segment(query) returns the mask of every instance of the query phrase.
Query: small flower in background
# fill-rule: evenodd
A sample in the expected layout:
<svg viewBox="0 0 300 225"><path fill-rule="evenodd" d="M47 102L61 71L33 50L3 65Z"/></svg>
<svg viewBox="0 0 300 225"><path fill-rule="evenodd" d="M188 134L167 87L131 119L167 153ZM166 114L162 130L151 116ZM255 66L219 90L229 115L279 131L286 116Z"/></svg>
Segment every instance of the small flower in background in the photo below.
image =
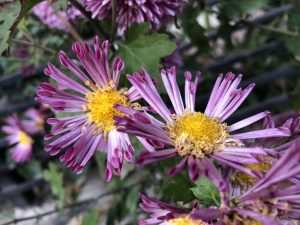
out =
<svg viewBox="0 0 300 225"><path fill-rule="evenodd" d="M2 127L2 131L7 134L6 139L11 147L10 152L13 160L18 163L23 163L29 160L32 154L32 147L33 141L31 137L25 132L22 126L22 124L17 115L12 115L14 116L9 117L5 120L6 124Z"/></svg>
<svg viewBox="0 0 300 225"><path fill-rule="evenodd" d="M187 0L148 0L130 0L128 1L116 1L116 22L118 27L117 31L120 36L123 36L125 32L131 25L135 23L139 23L150 22L153 30L157 30L163 24L170 19L176 15L176 13L180 11L180 7L181 3L187 2ZM87 10L91 11L93 19L94 18L98 17L100 20L111 19L112 10L112 6L111 1L101 0L84 0L84 4Z"/></svg>
<svg viewBox="0 0 300 225"><path fill-rule="evenodd" d="M164 159L178 156L182 157L181 161L174 167L169 170L168 175L173 176L182 171L187 165L190 178L196 181L200 175L206 175L217 185L224 180L215 174L219 172L215 168L215 167L209 159L213 159L224 165L226 165L257 178L261 178L262 174L244 166L246 165L256 164L261 162L258 156L269 156L278 157L277 153L271 149L248 145L253 139L273 137L285 137L290 136L290 131L287 127L270 128L241 133L237 132L239 129L244 128L266 117L269 112L262 112L233 124L229 125L225 124L226 119L230 117L244 101L253 89L254 84L250 84L246 89L242 90L238 86L242 79L242 75L236 76L232 73L228 73L223 79L223 74L218 77L213 89L208 103L204 113L200 112L195 112L195 106L196 90L199 82L200 74L198 73L194 81L192 81L192 75L188 72L185 73L185 106L184 104L176 80L176 73L175 66L168 70L162 70L161 74L163 82L174 109L174 114L169 110L161 98L156 88L151 81L149 74L144 69L141 74L135 73L127 78L151 107L165 122L160 121L149 114L141 114L140 112L130 111L121 106L116 106L116 108L129 115L126 117L116 117L116 123L119 127L118 130L124 132L146 138L151 145L162 148L166 145L171 147L163 150L157 151L153 148L148 149L149 152L145 152L139 155L136 163L140 166Z"/></svg>
<svg viewBox="0 0 300 225"><path fill-rule="evenodd" d="M19 57L23 59L24 61L21 65L19 69L21 74L25 76L27 76L33 73L35 73L36 69L34 65L30 64L28 64L28 60L30 59L30 54L27 46L21 46L16 50L15 55L17 57Z"/></svg>
<svg viewBox="0 0 300 225"><path fill-rule="evenodd" d="M21 121L22 125L27 133L31 135L43 134L44 132L45 118L45 114L43 109L40 109L38 110L34 108L31 108L24 113L25 119Z"/></svg>
<svg viewBox="0 0 300 225"><path fill-rule="evenodd" d="M150 214L150 218L140 220L139 223L141 225L155 224L168 225L209 225L201 220L193 220L190 216L190 210L170 204L165 203L152 198L148 197L144 195L140 194L139 197L142 201L139 206L144 211ZM196 207L193 209L196 210Z"/></svg>
<svg viewBox="0 0 300 225"><path fill-rule="evenodd" d="M296 220L300 219L299 209L300 207L300 185L299 181L300 169L300 161L299 140L295 140L289 144L289 146L281 157L266 174L266 175L250 188L241 196L234 197L228 200L223 202L224 207L219 209L222 213L219 219L225 224L239 224L244 225L253 224L276 225L282 224L279 219L292 218ZM198 219L209 220L205 211L200 210L191 214L191 218Z"/></svg>
<svg viewBox="0 0 300 225"><path fill-rule="evenodd" d="M48 0L45 0L38 4L33 8L33 13L45 24L50 28L53 28L61 30L67 30L68 28L64 20L66 21L70 20L74 20L82 16L80 11L75 8L71 5L70 4L66 12L61 10L59 10L55 12L52 5L51 4Z"/></svg>
<svg viewBox="0 0 300 225"><path fill-rule="evenodd" d="M61 90L49 83L41 83L37 93L37 100L42 103L49 105L56 112L72 113L72 115L59 118L52 118L48 119L48 123L52 125L52 130L51 134L45 136L46 141L55 138L45 149L52 155L60 153L62 149L67 149L60 158L74 173L81 173L83 169L96 150L101 150L107 153L107 165L105 173L105 180L110 181L113 172L121 173L124 157L126 161L131 162L133 157L134 151L128 135L117 131L113 118L115 116L120 116L125 115L113 107L116 103L127 107L131 110L139 105L134 102L141 97L134 88L118 88L119 81L121 73L124 67L124 62L117 56L113 61L111 70L109 66L108 55L109 46L108 41L104 41L100 47L99 38L95 36L93 44L94 49L91 48L88 43L81 44L77 42L73 44L72 49L86 72L81 69L62 51L58 54L61 65L69 70L72 74L78 78L78 81L63 73L50 63L45 70L45 74L53 79L60 85L72 90L72 92Z"/></svg>
<svg viewBox="0 0 300 225"><path fill-rule="evenodd" d="M161 59L161 62L164 68L169 68L173 66L175 66L178 71L181 67L182 67L183 63L182 57L181 57L179 48L177 47L175 51L169 56L165 57Z"/></svg>

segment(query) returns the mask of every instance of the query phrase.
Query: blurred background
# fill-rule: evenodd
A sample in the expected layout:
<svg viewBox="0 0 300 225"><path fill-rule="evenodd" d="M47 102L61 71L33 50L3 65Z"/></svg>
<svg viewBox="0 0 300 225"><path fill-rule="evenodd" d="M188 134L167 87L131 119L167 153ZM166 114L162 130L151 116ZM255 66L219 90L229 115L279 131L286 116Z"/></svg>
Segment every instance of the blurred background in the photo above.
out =
<svg viewBox="0 0 300 225"><path fill-rule="evenodd" d="M197 107L200 111L206 103L216 78L221 73L233 72L244 75L242 86L246 87L250 83L256 83L256 87L246 102L228 121L233 122L259 112L266 110L279 117L291 114L299 109L300 99L300 2L296 0L206 0L189 1L182 5L180 13L154 34L146 23L133 25L126 32L125 38L111 34L112 26L111 21L99 21L91 18L90 12L86 12L79 1L73 0L69 2L63 0L53 3L53 13L63 20L65 28L45 23L34 6L40 1L30 1L31 5L21 10L22 17L15 16L15 6L10 5L7 9L5 4L12 1L0 0L0 40L7 34L7 26L12 27L8 45L1 43L0 48L3 52L0 58L0 123L2 127L13 120L35 129L33 133L28 132L22 140L32 145L32 153L25 159L18 159L11 153L13 146L7 141L6 132L0 131L0 224L67 224L72 225L119 224L136 224L139 216L137 193L150 187L159 196L169 200L186 200L191 198L191 193L183 192L180 197L176 194L185 188L185 183L181 181L184 177L173 179L161 177L155 171L165 169L166 165L150 166L146 169L133 170L133 165L125 165L124 173L107 184L103 180L105 156L98 152L81 175L74 175L60 163L57 156L52 157L42 150L45 142L42 136L50 131L45 119L54 116L47 106L41 106L35 102L35 92L39 83L49 79L42 73L48 61L58 66L58 51L63 50L73 57L71 46L74 41L91 40L97 33L101 40L111 39L111 56L120 55L125 62L127 74L138 70L142 67L132 56L122 51L121 44L133 45L135 39L140 35L149 36L148 44L138 47L138 58L147 58L145 65L152 75L157 77L161 68L175 65L177 69L177 80L182 85L184 81L184 71L188 70L195 74L198 70L203 73L197 95ZM61 12L71 5L81 12L79 16L64 18ZM157 34L163 35L168 40L155 41ZM11 18L11 25L5 25L5 18ZM135 141L137 151L142 150L140 145ZM156 51L162 47L165 51Z"/></svg>

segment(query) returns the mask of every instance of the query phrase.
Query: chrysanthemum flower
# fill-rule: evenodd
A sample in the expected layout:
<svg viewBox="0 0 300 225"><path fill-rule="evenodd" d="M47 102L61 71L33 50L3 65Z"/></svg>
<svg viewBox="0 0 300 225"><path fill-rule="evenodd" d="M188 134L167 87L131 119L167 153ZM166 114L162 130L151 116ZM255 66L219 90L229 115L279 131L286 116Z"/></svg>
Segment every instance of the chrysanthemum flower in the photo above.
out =
<svg viewBox="0 0 300 225"><path fill-rule="evenodd" d="M134 103L140 97L134 88L118 88L119 81L121 73L124 67L124 62L117 56L113 61L111 71L108 60L108 54L109 46L108 41L103 41L101 48L98 37L94 37L93 49L87 44L74 43L72 49L81 64L85 70L85 72L62 51L58 54L61 65L70 71L72 75L68 75L62 72L50 63L44 72L58 83L58 85L65 87L65 90L55 87L49 83L41 83L37 94L37 100L44 104L48 104L56 112L72 113L74 115L48 119L48 123L52 125L52 133L44 138L48 140L55 138L45 149L52 155L56 155L66 148L66 150L60 158L74 172L81 173L83 169L96 150L102 150L107 152L107 166L104 178L108 181L111 177L114 170L118 173L122 171L123 157L129 162L132 162L133 153L133 149L128 135L117 131L114 123L113 116L120 116L125 115L113 107L116 103L130 108L138 107L138 104Z"/></svg>
<svg viewBox="0 0 300 225"><path fill-rule="evenodd" d="M263 129L267 129L274 128L277 126L282 127L289 129L291 133L291 137L272 137L254 140L254 142L250 145L254 146L258 145L267 148L271 148L275 150L280 154L284 154L285 151L282 151L282 149L286 149L286 146L299 136L300 128L300 116L299 112L295 113L296 114L282 115L272 117L269 115L264 118ZM240 171L232 170L228 172L228 177L230 177L232 187L230 188L233 192L232 195L239 195L245 190L252 186L257 182L257 178L252 177ZM277 160L277 159L271 157L265 156L260 157L261 162L256 164L248 165L246 167L259 172L265 174L270 170L272 166Z"/></svg>
<svg viewBox="0 0 300 225"><path fill-rule="evenodd" d="M213 89L208 103L204 112L195 112L195 105L196 91L200 74L192 82L192 75L188 72L185 73L185 105L182 99L176 80L176 75L175 66L168 70L162 70L161 75L170 100L174 108L174 112L169 110L160 96L156 88L151 81L150 77L146 71L142 69L142 75L135 73L129 76L128 79L152 108L164 121L159 120L149 114L131 111L122 106L115 107L130 116L115 118L120 131L146 138L150 144L160 147L167 145L167 149L156 151L152 148L148 147L149 152L141 153L136 161L137 165L143 165L171 157L181 157L182 159L177 165L169 170L169 175L174 175L181 171L187 165L190 177L193 181L199 178L200 172L214 180L213 170L214 166L209 159L213 159L224 165L227 165L241 171L254 177L260 177L261 174L243 166L246 164L255 164L260 162L259 156L276 156L276 153L270 149L253 146L248 147L248 141L259 138L276 137L284 137L290 135L290 130L284 127L264 129L247 132L236 132L239 130L262 119L268 115L268 112L263 112L240 121L231 125L225 123L226 119L232 115L247 97L255 85L251 83L246 89L242 90L238 86L242 78L241 74L237 77L232 73L228 73L223 79L223 74L218 77Z"/></svg>
<svg viewBox="0 0 300 225"><path fill-rule="evenodd" d="M277 225L282 224L280 220L283 220L288 218L298 220L300 219L300 215L299 211L300 207L300 182L294 182L294 178L300 176L300 161L299 140L295 140L289 147L277 162L272 167L262 179L261 179L245 193L239 197L233 198L223 203L224 207L219 209L221 216L217 219L225 224L237 224L246 225L250 224L267 225ZM191 217L195 219L208 219L205 211L200 210L191 214Z"/></svg>
<svg viewBox="0 0 300 225"><path fill-rule="evenodd" d="M32 147L33 141L31 137L26 133L22 127L22 126L21 122L17 116L18 115L14 115L10 117L9 117L5 120L6 124L2 127L2 131L6 133L7 134L6 141L7 139L9 146L13 146L10 150L11 155L13 160L18 163L23 163L29 160L32 154Z"/></svg>
<svg viewBox="0 0 300 225"><path fill-rule="evenodd" d="M144 211L150 214L150 218L140 220L139 223L141 225L155 224L168 225L209 225L201 220L193 220L190 216L190 210L185 208L180 207L175 205L165 203L141 194L139 196L142 201L139 206Z"/></svg>
<svg viewBox="0 0 300 225"><path fill-rule="evenodd" d="M38 110L34 108L30 108L32 109L29 109L24 113L25 119L21 121L23 127L26 132L27 133L31 135L42 134L44 133L44 129L45 119L44 112L43 114L42 110Z"/></svg>
<svg viewBox="0 0 300 225"><path fill-rule="evenodd" d="M50 28L53 28L61 30L67 30L68 28L63 20L73 20L79 17L81 17L81 12L75 8L71 5L70 4L66 12L61 10L59 10L55 12L52 5L51 4L48 0L45 0L33 7L33 13L45 24Z"/></svg>
<svg viewBox="0 0 300 225"><path fill-rule="evenodd" d="M132 24L137 23L150 22L154 30L160 27L162 23L163 23L176 15L180 8L180 4L188 0L125 0L123 1L116 1L116 21L118 28L117 30L119 35L122 37L127 28L129 28ZM84 4L87 10L91 11L93 19L97 17L102 20L111 18L112 10L112 6L111 1L103 0L84 0Z"/></svg>

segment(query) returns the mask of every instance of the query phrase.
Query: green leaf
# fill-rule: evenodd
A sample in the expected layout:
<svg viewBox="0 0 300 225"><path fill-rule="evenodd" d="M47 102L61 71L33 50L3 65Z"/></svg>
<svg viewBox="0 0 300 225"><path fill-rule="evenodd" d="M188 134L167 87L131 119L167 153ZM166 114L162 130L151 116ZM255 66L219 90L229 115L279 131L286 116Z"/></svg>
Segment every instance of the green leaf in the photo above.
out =
<svg viewBox="0 0 300 225"><path fill-rule="evenodd" d="M82 225L97 225L99 220L99 212L95 209L91 209L89 212L84 215L83 220L81 224Z"/></svg>
<svg viewBox="0 0 300 225"><path fill-rule="evenodd" d="M152 77L156 77L160 80L159 72L159 68L161 68L160 61L163 57L170 55L176 49L176 44L172 42L166 34L160 34L156 33L156 34L149 35L139 34L133 41L131 37L130 40L132 41L126 41L122 43L119 43L119 48L116 54L122 58L125 62L126 73L131 73L140 71L143 66ZM160 86L162 82L159 82Z"/></svg>
<svg viewBox="0 0 300 225"><path fill-rule="evenodd" d="M208 40L204 34L205 33L205 29L198 23L197 18L199 14L199 12L198 8L195 8L190 5L187 5L184 9L183 15L182 18L182 26L185 32L188 36L193 44L201 48L201 51L206 51L209 49L209 45Z"/></svg>
<svg viewBox="0 0 300 225"><path fill-rule="evenodd" d="M1 56L2 52L8 48L8 43L12 29L12 28L16 22L21 12L21 4L19 0L13 1L7 0L5 1L0 3L0 54Z"/></svg>
<svg viewBox="0 0 300 225"><path fill-rule="evenodd" d="M16 0L5 0L0 2L0 55L7 49L10 38L12 34L15 30L18 24L27 13L31 10L34 5L42 1L43 0L28 0L24 1Z"/></svg>
<svg viewBox="0 0 300 225"><path fill-rule="evenodd" d="M139 24L136 23L132 25L131 26L126 32L125 36L125 40L128 42L130 42L136 39L138 36L143 35L147 35L149 32L149 25L150 24L146 23Z"/></svg>
<svg viewBox="0 0 300 225"><path fill-rule="evenodd" d="M205 177L201 177L198 181L195 182L197 186L190 189L193 193L194 195L200 202L204 207L215 206L220 206L220 193L218 189L209 179Z"/></svg>
<svg viewBox="0 0 300 225"><path fill-rule="evenodd" d="M250 12L256 10L266 7L268 4L269 0L228 0L223 2L222 11L227 17L233 19L237 19L244 16Z"/></svg>
<svg viewBox="0 0 300 225"><path fill-rule="evenodd" d="M18 173L22 175L24 177L29 180L36 178L42 177L42 171L41 162L37 160L33 159L32 158L29 162L23 165L18 166L17 169Z"/></svg>
<svg viewBox="0 0 300 225"><path fill-rule="evenodd" d="M192 202L190 201L194 200L194 196L191 190L194 185L190 180L186 172L176 176L172 178L168 185L164 188L163 192L164 200L168 201L177 202L179 201L185 203Z"/></svg>
<svg viewBox="0 0 300 225"><path fill-rule="evenodd" d="M45 180L49 182L51 186L51 190L54 196L61 202L64 202L65 190L63 186L63 173L59 171L57 165L51 162L49 163L49 167L48 169L44 171L43 176Z"/></svg>

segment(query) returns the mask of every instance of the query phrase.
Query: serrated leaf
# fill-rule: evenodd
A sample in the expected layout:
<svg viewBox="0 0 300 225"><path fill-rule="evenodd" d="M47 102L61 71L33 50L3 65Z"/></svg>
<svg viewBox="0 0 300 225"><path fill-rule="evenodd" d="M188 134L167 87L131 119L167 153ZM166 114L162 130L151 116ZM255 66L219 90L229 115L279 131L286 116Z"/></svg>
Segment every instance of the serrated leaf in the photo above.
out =
<svg viewBox="0 0 300 225"><path fill-rule="evenodd" d="M159 72L159 68L161 68L160 59L171 54L172 54L176 47L176 44L172 42L166 34L154 34L150 35L140 35L135 39L130 42L125 41L125 42L119 44L119 49L116 54L122 58L125 62L126 73L131 73L140 71L143 66L146 69L152 77L155 77L160 80ZM162 82L159 82L160 86Z"/></svg>
<svg viewBox="0 0 300 225"><path fill-rule="evenodd" d="M195 182L196 183L196 187L190 188L194 195L200 202L200 204L204 206L204 207L215 206L220 206L220 193L218 189L209 179L205 177L201 177L200 179Z"/></svg>
<svg viewBox="0 0 300 225"><path fill-rule="evenodd" d="M172 178L171 179L168 185L164 188L163 193L164 199L168 201L177 202L179 201L185 203L191 202L194 198L194 196L190 188L194 186L193 184L188 177L187 173L183 173L181 174L176 176Z"/></svg>
<svg viewBox="0 0 300 225"><path fill-rule="evenodd" d="M89 212L84 215L83 220L81 224L82 225L97 225L99 220L99 212L95 209L91 209Z"/></svg>
<svg viewBox="0 0 300 225"><path fill-rule="evenodd" d="M51 186L51 190L54 196L56 196L60 202L64 202L65 190L63 186L63 173L59 171L57 165L51 162L49 164L49 168L43 172L43 176L45 180L49 182Z"/></svg>
<svg viewBox="0 0 300 225"><path fill-rule="evenodd" d="M19 0L14 1L10 0L6 0L6 1L0 3L0 55L1 55L3 51L7 49L8 45L8 41L12 30L11 30L13 26L17 20L21 12L21 4Z"/></svg>
<svg viewBox="0 0 300 225"><path fill-rule="evenodd" d="M43 0L28 0L24 1L16 0L5 0L0 2L0 55L7 49L9 40L12 34L16 28L18 24L22 19L31 9L34 5L42 1Z"/></svg>
<svg viewBox="0 0 300 225"><path fill-rule="evenodd" d="M126 32L125 36L125 40L128 42L130 42L134 40L139 36L148 34L149 30L149 26L150 27L148 23L144 23L140 24L134 23L136 24L131 25L129 29Z"/></svg>

